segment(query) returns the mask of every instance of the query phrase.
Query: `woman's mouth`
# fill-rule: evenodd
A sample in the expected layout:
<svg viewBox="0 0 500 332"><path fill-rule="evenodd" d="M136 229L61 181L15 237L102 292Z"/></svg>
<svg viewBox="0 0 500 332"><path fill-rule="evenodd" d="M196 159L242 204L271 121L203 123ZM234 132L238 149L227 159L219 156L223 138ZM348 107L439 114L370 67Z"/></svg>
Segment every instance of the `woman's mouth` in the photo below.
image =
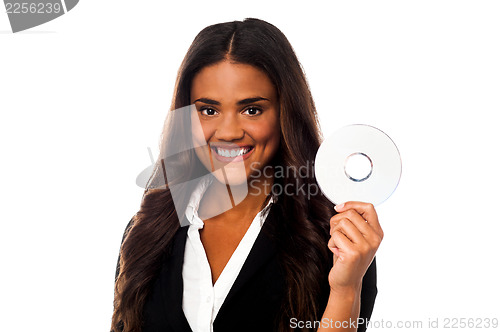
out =
<svg viewBox="0 0 500 332"><path fill-rule="evenodd" d="M254 147L249 145L245 146L239 146L235 145L231 146L218 146L212 145L211 148L214 153L213 154L217 160L224 162L239 161L247 159L253 151Z"/></svg>

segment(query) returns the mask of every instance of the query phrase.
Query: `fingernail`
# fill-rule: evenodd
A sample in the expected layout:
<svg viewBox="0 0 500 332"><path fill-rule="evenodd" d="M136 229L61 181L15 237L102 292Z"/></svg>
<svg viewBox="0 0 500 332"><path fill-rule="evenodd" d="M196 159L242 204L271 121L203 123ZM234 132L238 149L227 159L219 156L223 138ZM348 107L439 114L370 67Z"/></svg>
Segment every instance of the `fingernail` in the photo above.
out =
<svg viewBox="0 0 500 332"><path fill-rule="evenodd" d="M337 205L334 207L337 212L343 208L344 207L344 203Z"/></svg>

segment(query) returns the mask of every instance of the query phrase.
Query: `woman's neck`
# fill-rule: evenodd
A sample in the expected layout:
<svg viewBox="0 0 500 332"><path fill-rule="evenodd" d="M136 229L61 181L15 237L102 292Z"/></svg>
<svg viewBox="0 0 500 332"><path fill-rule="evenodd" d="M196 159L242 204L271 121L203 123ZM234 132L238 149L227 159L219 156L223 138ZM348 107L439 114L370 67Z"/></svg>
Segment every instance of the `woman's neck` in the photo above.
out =
<svg viewBox="0 0 500 332"><path fill-rule="evenodd" d="M272 177L266 177L263 175L259 178L250 178L247 183L240 185L227 185L216 180L208 187L200 203L198 213L201 219L206 219L212 221L236 223L240 222L248 222L249 217L253 217L261 210L263 205L271 191L272 186L274 182Z"/></svg>

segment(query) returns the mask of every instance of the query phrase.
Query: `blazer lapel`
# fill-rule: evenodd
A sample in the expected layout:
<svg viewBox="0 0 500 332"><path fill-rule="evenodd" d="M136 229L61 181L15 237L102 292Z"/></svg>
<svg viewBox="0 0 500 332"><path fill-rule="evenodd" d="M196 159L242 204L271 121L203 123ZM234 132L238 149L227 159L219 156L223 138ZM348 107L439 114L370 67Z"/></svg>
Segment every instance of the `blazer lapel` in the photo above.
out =
<svg viewBox="0 0 500 332"><path fill-rule="evenodd" d="M178 231L175 236L171 253L165 265L161 285L166 317L175 332L181 332L192 331L182 309L183 288L182 271L184 257L184 253L188 227L181 227Z"/></svg>
<svg viewBox="0 0 500 332"><path fill-rule="evenodd" d="M237 294L240 289L245 286L245 285L265 263L269 261L277 251L275 244L269 237L266 232L271 229L276 220L276 218L273 212L273 205L263 226L241 270L223 303L214 322L219 318L224 316L223 312L225 308L231 305L231 301Z"/></svg>
<svg viewBox="0 0 500 332"><path fill-rule="evenodd" d="M167 259L161 277L162 292L166 318L175 332L181 332L192 331L182 309L183 288L182 271L184 257L184 253L188 227L181 227L176 234L174 240L171 253ZM276 221L275 210L272 205L268 216L241 270L227 296L217 315L216 320L223 315L224 308L229 306L232 299L236 296L238 292L255 274L264 264L270 260L277 251L274 243L269 237L266 232L272 229Z"/></svg>

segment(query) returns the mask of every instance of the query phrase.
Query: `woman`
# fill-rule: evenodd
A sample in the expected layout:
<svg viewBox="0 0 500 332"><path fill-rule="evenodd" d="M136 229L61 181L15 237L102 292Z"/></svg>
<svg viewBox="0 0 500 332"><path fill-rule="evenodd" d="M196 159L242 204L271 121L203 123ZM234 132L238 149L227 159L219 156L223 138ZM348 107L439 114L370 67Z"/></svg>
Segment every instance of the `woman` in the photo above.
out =
<svg viewBox="0 0 500 332"><path fill-rule="evenodd" d="M131 220L124 234L117 270L112 331L323 331L340 330L347 331L364 330L372 311L377 290L374 255L383 236L373 205L352 201L335 207L318 190L311 166L320 143L320 133L314 103L301 67L286 37L273 25L256 18L208 26L196 36L181 65L176 83L171 111L166 122L160 146L160 154L138 213Z"/></svg>

